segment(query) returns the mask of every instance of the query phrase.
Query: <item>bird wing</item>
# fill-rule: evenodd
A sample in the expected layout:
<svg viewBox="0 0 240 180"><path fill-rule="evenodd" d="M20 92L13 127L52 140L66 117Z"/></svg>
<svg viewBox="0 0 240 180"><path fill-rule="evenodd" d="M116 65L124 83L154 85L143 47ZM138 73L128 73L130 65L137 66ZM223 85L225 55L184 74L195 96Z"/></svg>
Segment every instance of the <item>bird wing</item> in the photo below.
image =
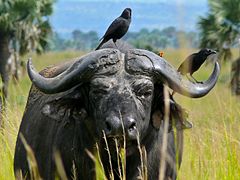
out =
<svg viewBox="0 0 240 180"><path fill-rule="evenodd" d="M190 55L183 61L187 64L191 64L193 60L196 55L196 53L194 53Z"/></svg>
<svg viewBox="0 0 240 180"><path fill-rule="evenodd" d="M115 33L118 28L123 24L122 18L120 17L118 18L116 18L110 25L104 35L100 40L101 42L95 50L97 50L106 42L113 37L110 37Z"/></svg>
<svg viewBox="0 0 240 180"><path fill-rule="evenodd" d="M103 38L107 38L106 37L110 36L115 33L117 29L121 27L124 23L123 19L120 17L119 17L116 19L111 23L103 37Z"/></svg>
<svg viewBox="0 0 240 180"><path fill-rule="evenodd" d="M195 53L193 54L192 54L185 59L179 67L178 70L180 72L183 74L188 73L189 67L191 65L195 55L197 54Z"/></svg>

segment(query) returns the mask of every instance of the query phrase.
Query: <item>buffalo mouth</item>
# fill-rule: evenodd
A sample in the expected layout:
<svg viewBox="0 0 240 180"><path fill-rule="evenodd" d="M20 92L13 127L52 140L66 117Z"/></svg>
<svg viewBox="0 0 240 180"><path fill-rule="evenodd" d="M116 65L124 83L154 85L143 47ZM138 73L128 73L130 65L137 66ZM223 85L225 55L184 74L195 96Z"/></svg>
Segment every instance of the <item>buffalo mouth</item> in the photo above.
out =
<svg viewBox="0 0 240 180"><path fill-rule="evenodd" d="M105 139L103 138L100 143L102 147L106 150L109 150L110 154L111 152L111 157L115 158L117 154L118 156L120 152L121 153L124 152L126 157L128 157L132 155L138 151L138 147L140 146L137 140L132 140L126 139L122 137L108 137ZM125 140L125 144L124 142Z"/></svg>
<svg viewBox="0 0 240 180"><path fill-rule="evenodd" d="M139 146L137 141L129 141L131 142L127 142L125 150L126 156L126 157L130 156L135 153L138 149L138 145Z"/></svg>

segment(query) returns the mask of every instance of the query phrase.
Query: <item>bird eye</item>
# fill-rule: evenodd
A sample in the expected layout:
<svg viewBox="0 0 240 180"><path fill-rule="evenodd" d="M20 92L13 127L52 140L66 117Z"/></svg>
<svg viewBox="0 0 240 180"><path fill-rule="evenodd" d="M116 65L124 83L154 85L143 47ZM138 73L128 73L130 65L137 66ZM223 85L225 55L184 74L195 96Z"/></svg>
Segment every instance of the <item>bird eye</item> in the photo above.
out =
<svg viewBox="0 0 240 180"><path fill-rule="evenodd" d="M209 48L206 52L205 50L205 54L207 55L211 54L211 50Z"/></svg>

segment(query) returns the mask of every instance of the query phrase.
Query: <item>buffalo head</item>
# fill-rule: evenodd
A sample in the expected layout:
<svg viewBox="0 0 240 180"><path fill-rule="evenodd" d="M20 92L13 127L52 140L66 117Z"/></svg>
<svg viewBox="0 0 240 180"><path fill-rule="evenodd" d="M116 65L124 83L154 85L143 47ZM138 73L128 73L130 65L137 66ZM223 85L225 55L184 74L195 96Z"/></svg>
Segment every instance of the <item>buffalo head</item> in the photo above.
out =
<svg viewBox="0 0 240 180"><path fill-rule="evenodd" d="M34 69L29 60L28 65L28 73L34 85L44 93L50 94L62 92L85 83L90 83L89 95L88 97L89 109L94 119L98 122L96 126L99 132L105 131L110 136L118 135L121 131L122 127L121 120L130 139L136 137L136 131L142 132L146 130L150 117L152 99L154 94L154 85L157 83L162 83L168 86L175 91L183 95L195 98L201 97L207 94L215 85L219 72L219 64L216 62L214 70L208 80L203 83L193 83L184 79L167 61L151 52L145 50L135 49L131 49L125 54L115 49L103 49L88 54L78 60L64 71L55 77L51 78L46 78L38 74Z"/></svg>

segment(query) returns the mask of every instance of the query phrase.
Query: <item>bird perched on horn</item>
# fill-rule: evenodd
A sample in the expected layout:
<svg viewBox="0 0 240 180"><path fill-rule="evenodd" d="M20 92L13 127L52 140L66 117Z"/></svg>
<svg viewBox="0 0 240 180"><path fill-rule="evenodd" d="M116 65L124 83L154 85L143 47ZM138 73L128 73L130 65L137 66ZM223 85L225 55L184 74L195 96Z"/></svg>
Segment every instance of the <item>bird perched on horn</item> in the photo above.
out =
<svg viewBox="0 0 240 180"><path fill-rule="evenodd" d="M180 66L179 65L178 72L179 72L183 75L185 75L190 74L190 75L194 81L198 83L198 81L193 77L193 73L197 71L210 55L215 54L216 54L216 51L210 49L204 48L205 49L201 49L199 52L195 53L192 54L185 59ZM189 78L188 75L187 77Z"/></svg>
<svg viewBox="0 0 240 180"><path fill-rule="evenodd" d="M114 20L108 28L106 32L102 38L99 40L102 40L96 49L97 51L106 41L107 43L111 38L116 45L116 41L121 38L127 33L129 26L131 22L131 10L130 8L126 8L119 17Z"/></svg>

